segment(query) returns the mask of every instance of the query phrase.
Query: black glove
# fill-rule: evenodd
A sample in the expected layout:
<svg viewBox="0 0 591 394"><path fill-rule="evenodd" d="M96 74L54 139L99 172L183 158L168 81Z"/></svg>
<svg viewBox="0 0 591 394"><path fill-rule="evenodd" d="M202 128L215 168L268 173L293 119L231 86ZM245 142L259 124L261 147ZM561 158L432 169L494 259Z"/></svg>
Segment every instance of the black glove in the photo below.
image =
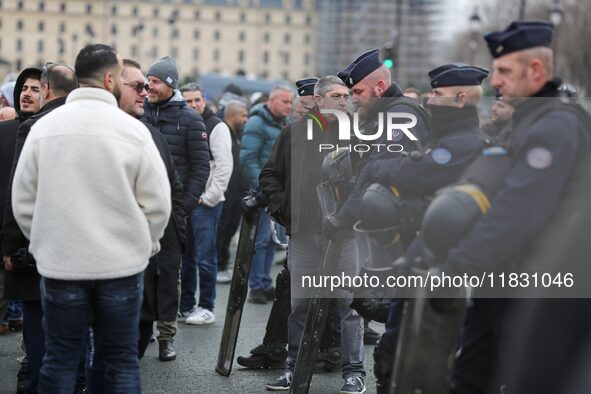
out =
<svg viewBox="0 0 591 394"><path fill-rule="evenodd" d="M244 213L248 215L252 214L257 209L261 207L265 206L266 198L262 192L255 193L257 192L251 190L242 200L242 208Z"/></svg>
<svg viewBox="0 0 591 394"><path fill-rule="evenodd" d="M29 253L27 248L19 248L15 253L11 255L11 259L13 267L17 270L31 269L36 269L36 262L33 256Z"/></svg>
<svg viewBox="0 0 591 394"><path fill-rule="evenodd" d="M328 239L333 240L335 239L338 232L342 230L344 226L341 222L335 215L331 215L324 219L322 226L323 235Z"/></svg>

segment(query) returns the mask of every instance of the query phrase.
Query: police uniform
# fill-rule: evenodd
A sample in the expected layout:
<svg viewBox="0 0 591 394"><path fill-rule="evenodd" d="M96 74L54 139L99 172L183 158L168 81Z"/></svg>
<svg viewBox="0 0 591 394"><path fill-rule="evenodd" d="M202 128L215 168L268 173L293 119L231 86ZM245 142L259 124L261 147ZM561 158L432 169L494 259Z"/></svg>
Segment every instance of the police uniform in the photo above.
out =
<svg viewBox="0 0 591 394"><path fill-rule="evenodd" d="M409 153L418 149L429 137L428 115L422 105L415 100L405 97L401 89L396 83L392 83L390 87L383 93L380 99L369 112L364 124L359 127L368 134L374 133L378 128L378 114L395 112L412 114L417 118L417 124L410 130L419 141L415 142L408 138L400 131L394 134L392 142L387 140L387 134L384 130L382 137L372 143L386 145L393 144L401 144L405 152ZM336 75L351 89L374 71L383 66L383 62L379 59L379 49L373 49L362 54L346 68ZM352 226L359 216L359 204L361 196L361 191L359 187L350 196L338 215L338 222L344 226ZM397 153L391 153L383 148L379 150L375 148L363 156L368 157L364 162L369 163L376 159L400 155Z"/></svg>
<svg viewBox="0 0 591 394"><path fill-rule="evenodd" d="M508 267L512 263L522 262L531 249L534 242L553 215L566 191L578 157L589 150L589 136L580 117L557 103L558 86L550 80L541 90L516 106L513 118L513 131L508 144L508 168L486 214L481 217L468 234L458 245L450 250L444 265L449 270L472 273L490 272ZM493 360L504 359L504 352L500 347L501 339L512 332L505 318L510 309L511 299L481 299L475 298L467 312L461 336L459 356L454 366L453 379L456 393L484 393L491 389L496 390L493 371L500 365ZM518 51L536 47L551 47L552 25L546 22L526 21L515 21L505 31L492 33L485 36L492 56L496 58ZM549 103L535 98L554 98L545 110L540 111L540 106Z"/></svg>
<svg viewBox="0 0 591 394"><path fill-rule="evenodd" d="M461 174L474 158L479 155L482 149L482 144L479 137L480 131L478 111L475 105L467 105L461 108L444 105L431 105L431 135L426 145L427 148L420 157L401 156L374 160L367 164L357 185L361 189L364 184L376 182L394 187L401 198L408 199L417 199L431 196L439 189L458 180ZM444 65L429 71L432 88L454 86L480 86L483 79L488 76L488 69L458 63ZM385 331L375 355L378 360L393 359L401 321L403 300L393 299L391 305ZM390 362L386 362L381 365L376 365L376 375L379 381L390 374L392 367ZM409 230L412 238L404 240L407 244L415 237L417 227ZM414 242L410 249L420 249ZM417 226L421 217L416 220Z"/></svg>

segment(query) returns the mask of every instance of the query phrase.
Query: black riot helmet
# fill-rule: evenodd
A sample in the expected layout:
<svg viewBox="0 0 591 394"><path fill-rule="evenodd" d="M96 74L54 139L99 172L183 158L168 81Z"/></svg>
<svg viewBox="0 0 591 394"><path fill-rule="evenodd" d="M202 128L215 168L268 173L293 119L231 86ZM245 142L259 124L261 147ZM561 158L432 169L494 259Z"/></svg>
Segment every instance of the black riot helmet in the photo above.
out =
<svg viewBox="0 0 591 394"><path fill-rule="evenodd" d="M403 254L404 250L400 237L401 215L401 203L399 199L397 190L380 184L371 184L366 190L360 202L361 218L353 227L361 249L366 249L368 258L361 261L364 268L369 271L385 269L391 267L394 261Z"/></svg>
<svg viewBox="0 0 591 394"><path fill-rule="evenodd" d="M476 186L472 184L461 184L442 189L428 207L423 217L420 232L424 246L437 258L445 258L450 249L458 245L461 240L466 236L481 216L487 212L490 207L489 198Z"/></svg>

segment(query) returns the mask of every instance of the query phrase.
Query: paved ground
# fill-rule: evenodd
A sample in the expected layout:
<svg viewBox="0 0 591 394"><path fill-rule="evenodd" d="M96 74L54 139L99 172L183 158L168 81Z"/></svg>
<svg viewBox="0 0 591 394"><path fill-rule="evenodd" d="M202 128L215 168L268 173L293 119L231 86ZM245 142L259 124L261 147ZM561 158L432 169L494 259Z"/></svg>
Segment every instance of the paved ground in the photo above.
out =
<svg viewBox="0 0 591 394"><path fill-rule="evenodd" d="M266 393L264 383L278 376L279 370L252 371L236 368L236 362L231 375L227 378L217 374L215 368L229 289L229 285L217 285L216 322L209 326L190 326L180 323L175 345L178 355L177 360L172 362L160 362L157 357L158 353L157 344L150 345L142 362L142 391L149 394L164 393ZM246 303L236 353L238 355L248 355L249 350L262 340L271 305L257 305ZM0 394L14 393L18 367L15 360L20 353L18 345L20 334L0 335ZM338 393L342 383L340 373L324 373L313 376L310 393L326 394L331 393ZM366 355L368 376L366 380L369 394L376 391L373 376L372 347L366 346ZM381 331L383 326L371 324L373 328ZM275 265L273 269L275 276L280 267Z"/></svg>

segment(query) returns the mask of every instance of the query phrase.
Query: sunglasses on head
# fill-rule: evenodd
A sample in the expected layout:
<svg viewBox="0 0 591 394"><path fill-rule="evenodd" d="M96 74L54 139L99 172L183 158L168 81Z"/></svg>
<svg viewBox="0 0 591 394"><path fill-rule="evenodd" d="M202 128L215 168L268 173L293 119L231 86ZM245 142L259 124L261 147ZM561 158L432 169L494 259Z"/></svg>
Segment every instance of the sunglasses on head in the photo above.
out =
<svg viewBox="0 0 591 394"><path fill-rule="evenodd" d="M135 93L141 94L144 89L147 91L148 91L148 84L140 83L135 84L129 83L125 83L123 84L131 87L137 92Z"/></svg>
<svg viewBox="0 0 591 394"><path fill-rule="evenodd" d="M52 62L46 62L44 66L42 68L42 72L46 74L46 83L49 90L49 80L50 72L53 67L57 65L56 63Z"/></svg>

